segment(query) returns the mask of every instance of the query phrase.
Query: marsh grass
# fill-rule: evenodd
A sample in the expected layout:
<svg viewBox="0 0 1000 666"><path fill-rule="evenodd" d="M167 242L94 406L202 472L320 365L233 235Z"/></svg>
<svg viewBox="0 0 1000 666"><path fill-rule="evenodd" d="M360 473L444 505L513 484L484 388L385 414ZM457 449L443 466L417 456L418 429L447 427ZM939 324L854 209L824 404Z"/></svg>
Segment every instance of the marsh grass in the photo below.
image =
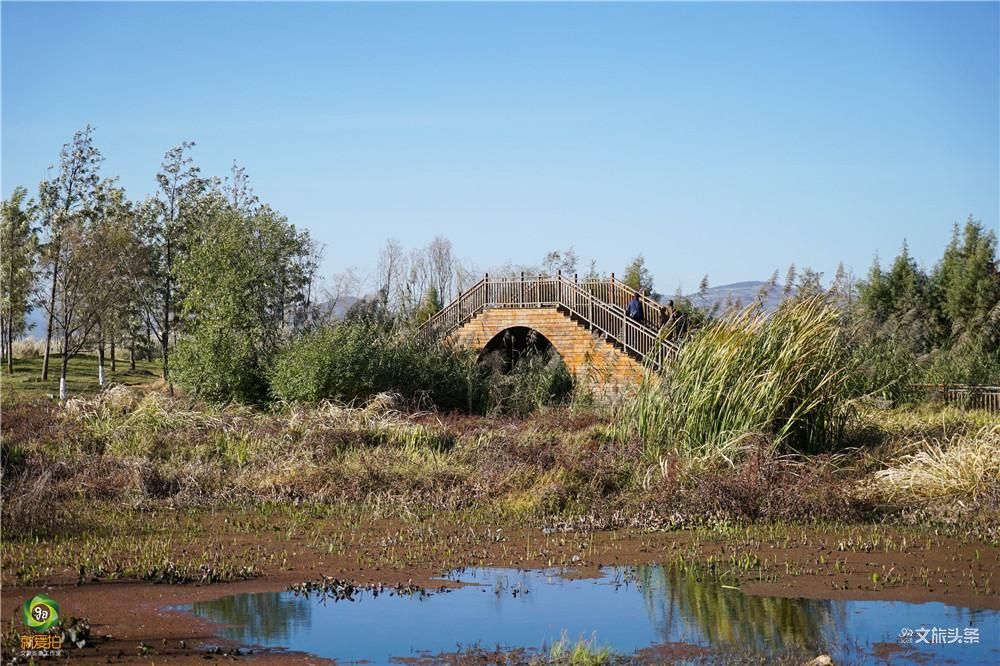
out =
<svg viewBox="0 0 1000 666"><path fill-rule="evenodd" d="M604 666L614 663L615 656L609 647L596 647L596 637L589 640L581 638L574 642L564 633L559 640L554 642L549 650L548 659L539 662L552 665L577 666Z"/></svg>
<svg viewBox="0 0 1000 666"><path fill-rule="evenodd" d="M973 432L958 432L950 436L932 437L917 440L908 444L903 450L909 451L888 462L886 467L874 473L874 490L889 501L928 502L943 500L962 500L974 502L982 498L984 494L1000 495L1000 424L992 424Z"/></svg>
<svg viewBox="0 0 1000 666"><path fill-rule="evenodd" d="M669 365L662 379L644 381L635 399L622 404L612 430L619 441L637 436L645 445L648 456L655 458L670 450L692 460L724 460L730 463L744 451L748 436L768 434L776 446L783 445L804 452L815 452L838 444L852 410L844 335L837 311L820 298L787 301L771 316L754 307L727 314L709 323L685 344L675 362Z"/></svg>
<svg viewBox="0 0 1000 666"><path fill-rule="evenodd" d="M774 434L749 433L728 439L725 447L651 448L636 437L621 439L607 423L607 415L573 406L547 407L525 417L479 416L406 411L400 397L384 393L363 404L277 405L270 410L208 405L115 386L91 398L68 401L64 407L45 401L18 404L3 413L3 536L22 539L88 530L86 503L139 511L165 505L184 507L249 506L254 507L363 505L371 518L415 518L441 512L474 512L484 520L523 525L545 522L580 522L594 527L659 529L696 525L721 518L738 521L862 519L870 514L868 493L853 494L863 479L917 451L918 433L971 433L976 417L963 421L953 408L912 417L904 411L864 412L863 417L888 424L869 446L836 453L805 454L780 447Z"/></svg>

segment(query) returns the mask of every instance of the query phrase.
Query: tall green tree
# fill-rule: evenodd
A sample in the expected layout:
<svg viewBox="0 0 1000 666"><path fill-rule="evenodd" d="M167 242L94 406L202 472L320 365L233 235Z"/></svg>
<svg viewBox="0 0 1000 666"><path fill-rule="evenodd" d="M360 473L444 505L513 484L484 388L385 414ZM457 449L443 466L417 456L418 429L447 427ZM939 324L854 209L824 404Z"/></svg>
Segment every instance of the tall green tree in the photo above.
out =
<svg viewBox="0 0 1000 666"><path fill-rule="evenodd" d="M53 178L41 181L39 188L40 210L45 234L42 249L47 269L46 278L50 287L48 298L43 302L47 315L45 350L42 369L42 379L47 381L50 362L51 343L56 316L58 286L65 263L63 243L64 230L68 227L82 224L81 218L89 213L93 206L99 177L99 168L103 158L93 141L93 128L88 124L84 129L76 132L71 142L64 145L61 151L58 172Z"/></svg>
<svg viewBox="0 0 1000 666"><path fill-rule="evenodd" d="M60 338L61 371L60 398L64 398L64 383L67 377L68 361L85 347L98 341L95 335L99 330L102 316L108 311L115 293L114 287L118 268L111 228L100 223L92 208L91 214L76 216L62 229L61 246L62 267L56 281L56 296L53 319Z"/></svg>
<svg viewBox="0 0 1000 666"><path fill-rule="evenodd" d="M432 285L427 290L414 316L414 323L419 326L425 323L441 310L442 304L436 287Z"/></svg>
<svg viewBox="0 0 1000 666"><path fill-rule="evenodd" d="M290 311L304 302L306 279L299 268L301 255L310 252L308 233L299 232L283 217L265 204L248 216L214 195L217 204L203 210L205 217L190 237L188 250L178 263L176 276L184 292L182 308L185 330L178 343L175 362L177 379L208 400L260 403L267 398L267 372L285 334Z"/></svg>
<svg viewBox="0 0 1000 666"><path fill-rule="evenodd" d="M997 236L993 230L987 231L980 222L970 216L961 230L957 224L953 228L952 238L942 258L933 271L931 279L940 298L939 306L947 320L954 336L983 326L993 310L1000 302L1000 273L996 256Z"/></svg>
<svg viewBox="0 0 1000 666"><path fill-rule="evenodd" d="M140 293L137 289L148 269L147 257L141 245L140 232L134 205L128 198L124 189L118 186L115 179L106 179L98 185L92 233L99 238L103 248L100 268L106 276L105 287L109 292L104 309L96 313L96 321L99 374L103 375L106 343L110 345L112 371L116 370L116 344L125 334L133 324L139 304Z"/></svg>
<svg viewBox="0 0 1000 666"><path fill-rule="evenodd" d="M208 185L190 155L195 142L185 141L165 153L160 172L155 176L159 189L147 212L146 245L152 264L150 279L151 293L146 297L148 319L160 342L163 379L170 385L169 358L171 339L178 321L181 300L175 272L178 262L184 259L188 250L189 240L200 218L199 207L206 204L201 199Z"/></svg>
<svg viewBox="0 0 1000 666"><path fill-rule="evenodd" d="M910 254L907 242L904 240L903 244L886 277L890 301L891 315L902 316L922 306L926 295L926 276Z"/></svg>
<svg viewBox="0 0 1000 666"><path fill-rule="evenodd" d="M2 245L0 279L0 325L2 329L3 353L5 357L8 373L13 373L13 340L25 331L25 322L37 278L36 264L39 247L38 231L33 225L36 210L33 202L27 199L27 190L23 187L16 187L10 198L2 203L0 211L0 241Z"/></svg>

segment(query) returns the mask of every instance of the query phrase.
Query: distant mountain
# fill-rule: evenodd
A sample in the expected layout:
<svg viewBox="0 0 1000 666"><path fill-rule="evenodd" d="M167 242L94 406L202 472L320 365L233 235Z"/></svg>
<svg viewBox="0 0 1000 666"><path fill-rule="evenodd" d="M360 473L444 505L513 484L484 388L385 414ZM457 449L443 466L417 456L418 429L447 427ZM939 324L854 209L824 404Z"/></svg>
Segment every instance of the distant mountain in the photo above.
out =
<svg viewBox="0 0 1000 666"><path fill-rule="evenodd" d="M361 299L351 296L343 296L334 304L330 301L321 302L317 306L322 318L327 318L331 320L342 320L353 305Z"/></svg>
<svg viewBox="0 0 1000 666"><path fill-rule="evenodd" d="M717 306L720 311L728 306L737 305L744 307L756 301L761 289L767 283L760 281L746 281L710 287L706 289L704 294L695 293L684 296L697 306L709 309ZM765 311L770 312L776 309L782 300L783 285L777 285L768 292L763 300Z"/></svg>

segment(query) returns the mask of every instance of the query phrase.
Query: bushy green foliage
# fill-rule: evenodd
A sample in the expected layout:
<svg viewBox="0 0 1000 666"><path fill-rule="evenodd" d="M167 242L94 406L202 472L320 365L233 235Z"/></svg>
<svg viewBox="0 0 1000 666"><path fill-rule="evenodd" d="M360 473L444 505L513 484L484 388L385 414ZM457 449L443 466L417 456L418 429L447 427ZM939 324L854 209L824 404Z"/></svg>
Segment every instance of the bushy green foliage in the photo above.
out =
<svg viewBox="0 0 1000 666"><path fill-rule="evenodd" d="M223 402L234 401L261 404L266 397L267 386L266 377L268 355L251 333L244 332L234 326L222 323L212 326L200 326L179 341L175 355L175 377L180 384L193 390L201 397L211 402Z"/></svg>
<svg viewBox="0 0 1000 666"><path fill-rule="evenodd" d="M910 380L943 383L1000 383L1000 276L996 254L997 235L970 217L962 228L955 224L951 239L941 259L930 273L925 272L910 255L906 243L887 271L883 270L876 258L865 280L859 284L859 303L853 314L859 328L859 345L867 350L880 349L891 358L872 362L876 365L902 365L906 355L917 372L905 374Z"/></svg>
<svg viewBox="0 0 1000 666"><path fill-rule="evenodd" d="M653 277L645 263L644 257L640 254L634 258L626 268L622 281L625 285L634 290L640 290L648 294L653 294Z"/></svg>
<svg viewBox="0 0 1000 666"><path fill-rule="evenodd" d="M410 402L430 402L443 409L474 409L481 401L481 380L471 353L452 349L411 330L399 330L371 318L357 317L336 325L319 328L304 334L280 353L270 375L272 395L280 399L295 402L313 402L324 399L347 402L366 399L381 392L397 393Z"/></svg>
<svg viewBox="0 0 1000 666"><path fill-rule="evenodd" d="M414 323L419 326L425 323L441 310L442 306L437 289L433 286L429 288L414 315Z"/></svg>
<svg viewBox="0 0 1000 666"><path fill-rule="evenodd" d="M1000 345L990 342L985 332L961 337L956 344L935 354L923 377L927 383L940 384L954 383L980 385L1000 385Z"/></svg>
<svg viewBox="0 0 1000 666"><path fill-rule="evenodd" d="M389 322L370 317L354 316L346 321L307 332L287 346L279 355L270 374L272 396L290 402L315 402L326 399L347 402L365 400L377 394L387 392L398 394L411 404L430 405L446 410L456 409L476 413L504 413L525 414L541 406L563 400L572 391L572 379L558 355L551 353L528 353L507 372L494 363L478 363L474 351L456 349L411 329L393 327Z"/></svg>
<svg viewBox="0 0 1000 666"><path fill-rule="evenodd" d="M506 373L495 358L487 358L485 364L488 374L483 375L485 399L484 411L522 416L544 406L564 401L573 390L573 379L559 355L550 348L540 351L529 348Z"/></svg>
<svg viewBox="0 0 1000 666"><path fill-rule="evenodd" d="M890 336L875 336L854 332L854 340L850 347L850 354L848 364L848 373L851 396L869 396L895 402L905 401L915 396L912 385L921 379L921 371L913 354Z"/></svg>
<svg viewBox="0 0 1000 666"><path fill-rule="evenodd" d="M0 260L0 336L4 344L3 352L8 364L8 370L12 370L12 351L13 341L25 332L25 316L31 307L32 287L36 277L35 268L39 247L37 230L33 225L36 213L34 203L27 199L27 189L17 186L9 199L0 203L0 241L4 246L3 256Z"/></svg>
<svg viewBox="0 0 1000 666"><path fill-rule="evenodd" d="M280 345L286 312L301 295L302 282L295 269L308 241L282 217L266 207L247 214L219 201L196 235L189 252L179 265L180 282L186 287L183 309L187 333L179 341L176 354L176 377L206 400L260 403L268 398L268 371Z"/></svg>

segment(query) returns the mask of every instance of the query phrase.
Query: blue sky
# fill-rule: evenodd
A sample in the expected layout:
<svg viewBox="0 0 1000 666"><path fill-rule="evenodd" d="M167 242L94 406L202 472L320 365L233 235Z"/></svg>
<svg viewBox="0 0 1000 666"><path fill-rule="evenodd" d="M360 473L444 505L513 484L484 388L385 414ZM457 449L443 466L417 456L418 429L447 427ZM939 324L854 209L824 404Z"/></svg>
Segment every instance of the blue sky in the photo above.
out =
<svg viewBox="0 0 1000 666"><path fill-rule="evenodd" d="M205 173L224 175L234 159L247 168L258 195L325 244L325 275L353 266L367 273L388 236L418 247L439 233L452 239L458 255L478 266L536 262L550 249L574 246L583 263L594 257L601 269L620 271L633 255L643 253L661 291L693 290L704 273L715 284L766 277L793 262L832 274L840 259L863 275L874 254L893 257L906 236L916 257L930 266L940 255L953 223L972 215L998 228L999 4L475 4L195 3L29 4L2 2L2 190L5 198L19 183L34 189L75 129L93 123L108 175L116 174L135 199L150 194L163 152L186 138L197 142L194 156Z"/></svg>

